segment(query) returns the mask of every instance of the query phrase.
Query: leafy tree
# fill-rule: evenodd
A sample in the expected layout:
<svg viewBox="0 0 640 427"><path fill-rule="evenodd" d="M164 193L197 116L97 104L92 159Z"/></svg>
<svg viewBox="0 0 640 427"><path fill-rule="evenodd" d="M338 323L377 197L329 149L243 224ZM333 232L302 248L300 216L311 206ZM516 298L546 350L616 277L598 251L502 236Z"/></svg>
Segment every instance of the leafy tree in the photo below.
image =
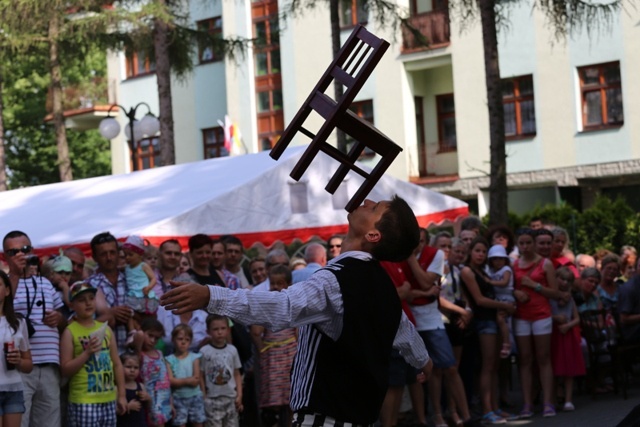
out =
<svg viewBox="0 0 640 427"><path fill-rule="evenodd" d="M42 57L47 55L47 48L44 46L38 49L32 48L17 54L5 53L2 69L5 78L3 82L4 120L4 146L6 157L8 181L8 188L14 188L56 182L60 180L57 162L57 152L55 130L50 124L45 123L47 94L50 86L50 72ZM97 131L81 132L68 130L69 157L74 169L76 179L102 175L110 173L110 161L109 142L100 136ZM81 60L70 61L63 79L63 86L77 85L94 76L103 76L106 72L105 54L102 50L95 48L84 52Z"/></svg>

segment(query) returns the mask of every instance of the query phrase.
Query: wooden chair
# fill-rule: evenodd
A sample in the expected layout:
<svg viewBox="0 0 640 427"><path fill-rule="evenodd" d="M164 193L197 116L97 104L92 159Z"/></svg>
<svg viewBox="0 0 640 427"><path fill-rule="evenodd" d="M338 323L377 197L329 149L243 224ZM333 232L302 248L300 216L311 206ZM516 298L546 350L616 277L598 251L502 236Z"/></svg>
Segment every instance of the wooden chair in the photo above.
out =
<svg viewBox="0 0 640 427"><path fill-rule="evenodd" d="M637 359L640 352L640 343L629 343L624 340L620 332L620 322L615 308L608 310L591 310L580 313L582 334L586 341L589 354L589 381L599 381L607 371L612 376L614 383L614 391L617 395L619 389L622 389L624 399L628 399L629 376L631 372L633 362ZM591 391L595 400L597 384L591 384Z"/></svg>
<svg viewBox="0 0 640 427"><path fill-rule="evenodd" d="M587 344L588 356L587 379L587 386L595 400L597 392L598 383L603 380L606 373L611 373L614 380L614 389L616 394L618 390L618 386L617 377L614 373L615 355L611 353L608 334L604 327L605 310L588 310L580 313L581 332Z"/></svg>
<svg viewBox="0 0 640 427"><path fill-rule="evenodd" d="M298 132L312 139L311 143L293 169L290 175L296 181L300 179L316 155L322 151L341 164L324 189L333 194L344 179L350 170L364 177L365 181L346 205L345 209L350 212L360 205L402 149L368 122L362 119L348 109L358 93L388 48L389 43L367 31L363 26L358 26L352 33L300 109L269 154L277 161ZM326 142L327 138L337 128L354 138L355 142L347 154L341 152ZM366 147L382 156L371 172L367 172L354 164ZM312 111L317 112L325 121L315 135L303 126ZM335 80L346 87L344 94L340 100L335 100L324 93Z"/></svg>

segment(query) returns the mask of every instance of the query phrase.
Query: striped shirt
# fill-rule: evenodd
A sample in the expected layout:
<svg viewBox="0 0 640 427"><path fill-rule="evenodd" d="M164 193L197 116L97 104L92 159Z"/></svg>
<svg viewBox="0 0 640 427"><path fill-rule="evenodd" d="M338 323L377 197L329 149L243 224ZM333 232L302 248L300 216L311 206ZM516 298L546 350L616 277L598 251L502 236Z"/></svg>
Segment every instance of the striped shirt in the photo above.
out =
<svg viewBox="0 0 640 427"><path fill-rule="evenodd" d="M306 281L292 286L280 292L254 292L244 289L234 291L216 286L209 286L210 300L207 308L207 312L229 316L240 323L261 325L275 331L287 328L311 324L335 341L339 338L342 331L344 313L341 291L335 275L331 272L332 264L346 257L353 257L364 260L371 259L371 255L365 252L349 251L335 258L323 269L316 272ZM424 343L411 323L403 313L393 347L399 351L409 364L420 369L425 366L429 359ZM303 343L302 335L298 342Z"/></svg>
<svg viewBox="0 0 640 427"><path fill-rule="evenodd" d="M126 282L124 273L120 272L118 274L117 284L115 288L105 275L101 272L98 271L89 277L87 281L91 286L102 291L105 296L106 301L109 307L122 306L126 305L125 303L126 289ZM126 347L127 331L125 325L118 324L115 329L116 342L120 353L124 351Z"/></svg>
<svg viewBox="0 0 640 427"><path fill-rule="evenodd" d="M14 310L26 317L28 312L28 307L32 307L30 318L36 333L29 340L33 363L35 365L49 363L59 364L59 349L60 337L57 327L49 327L43 323L46 312L63 308L63 302L51 283L47 279L40 276L33 276L19 279L14 300Z"/></svg>

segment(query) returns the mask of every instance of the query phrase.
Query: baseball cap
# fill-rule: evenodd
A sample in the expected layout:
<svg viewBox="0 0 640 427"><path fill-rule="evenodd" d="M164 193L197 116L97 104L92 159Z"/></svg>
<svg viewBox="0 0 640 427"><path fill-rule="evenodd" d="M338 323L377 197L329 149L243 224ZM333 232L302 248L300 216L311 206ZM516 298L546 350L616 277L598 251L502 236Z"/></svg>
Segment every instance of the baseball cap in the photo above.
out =
<svg viewBox="0 0 640 427"><path fill-rule="evenodd" d="M70 286L69 297L70 301L72 301L78 296L84 293L90 292L96 295L97 289L93 287L89 284L83 281L79 281Z"/></svg>
<svg viewBox="0 0 640 427"><path fill-rule="evenodd" d="M59 255L53 259L52 266L52 270L55 272L65 272L72 273L72 264L71 260L67 257L63 255Z"/></svg>

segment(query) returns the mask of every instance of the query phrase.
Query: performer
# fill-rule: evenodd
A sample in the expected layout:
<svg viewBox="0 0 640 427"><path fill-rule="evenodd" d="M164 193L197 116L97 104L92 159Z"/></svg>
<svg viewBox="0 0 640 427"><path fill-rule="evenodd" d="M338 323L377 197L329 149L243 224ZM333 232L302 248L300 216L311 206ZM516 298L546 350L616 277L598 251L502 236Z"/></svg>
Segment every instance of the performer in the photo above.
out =
<svg viewBox="0 0 640 427"><path fill-rule="evenodd" d="M204 308L209 312L226 315L245 324L258 324L273 330L300 326L297 355L292 370L291 408L294 412L294 427L350 424L361 426L370 426L377 420L387 387L389 358L393 347L411 364L429 376L432 364L421 339L402 311L400 301L392 281L380 265L380 260L397 261L407 259L418 244L419 230L415 216L406 202L397 196L390 201L374 202L368 200L348 215L349 231L342 244L342 254L314 274L307 280L280 292L251 292L244 289L233 291L219 287L172 283L175 287L160 299L165 308L177 314Z"/></svg>

